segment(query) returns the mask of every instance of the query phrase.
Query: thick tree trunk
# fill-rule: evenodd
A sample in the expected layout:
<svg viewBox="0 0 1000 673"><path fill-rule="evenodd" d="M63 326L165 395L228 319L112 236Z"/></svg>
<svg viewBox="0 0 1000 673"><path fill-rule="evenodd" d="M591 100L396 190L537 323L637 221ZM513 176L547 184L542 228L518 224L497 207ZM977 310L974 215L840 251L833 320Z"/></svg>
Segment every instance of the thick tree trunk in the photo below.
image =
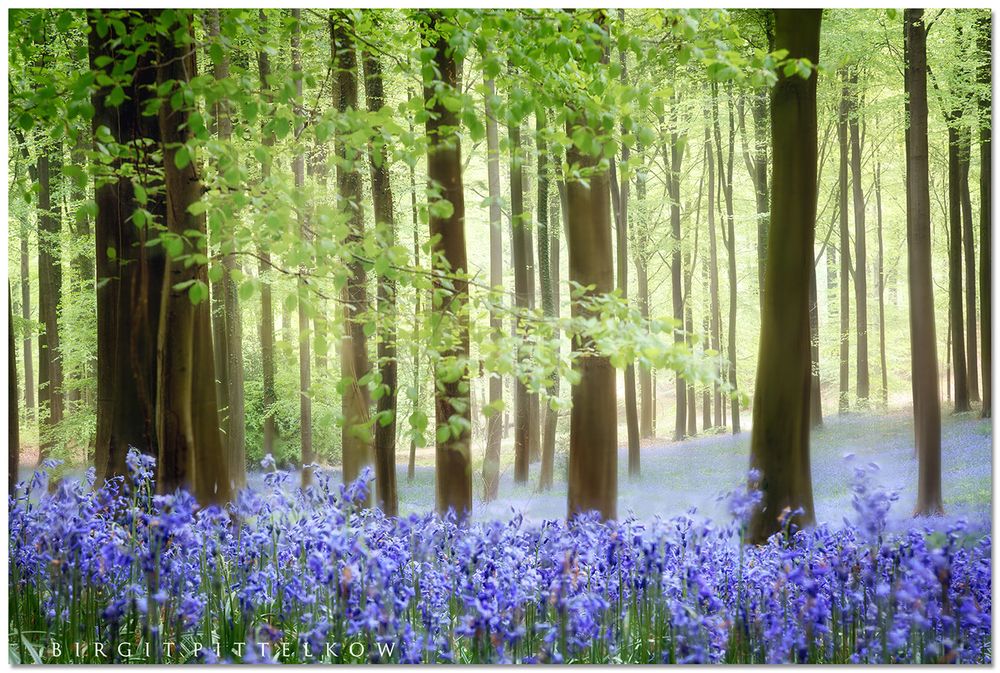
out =
<svg viewBox="0 0 1000 673"><path fill-rule="evenodd" d="M962 282L962 234L959 155L959 146L957 126L960 115L953 111L949 117L948 144L948 187L949 209L949 311L952 333L951 361L954 374L954 412L959 413L970 410L969 389L967 368Z"/></svg>
<svg viewBox="0 0 1000 673"><path fill-rule="evenodd" d="M485 109L486 123L490 238L490 287L502 293L503 279L503 242L500 173L500 158L498 124L491 100L496 94L494 79L488 79L486 83ZM482 473L484 484L484 495L487 502L495 500L498 495L503 414L498 408L503 402L503 378L498 375L491 375L489 381L489 403L495 411L487 420L487 438ZM490 328L493 339L502 336L503 321L499 308L491 305L490 316ZM551 484L551 469L546 476L546 458L543 450L542 474L539 485L544 488Z"/></svg>
<svg viewBox="0 0 1000 673"><path fill-rule="evenodd" d="M595 509L605 519L616 519L617 481L617 412L615 372L608 357L593 351L593 344L587 339L577 337L572 347L581 354L575 365L581 380L572 388L572 406L570 424L568 517ZM567 182L569 269L570 280L585 286L594 285L593 294L609 294L614 288L613 260L611 254L611 212L609 200L609 178L606 171L596 171L597 159L581 152L574 146L567 148L567 163L586 171L593 170L587 183L573 179ZM574 302L572 310L574 317L583 314L579 304ZM571 136L578 122L567 122L567 134Z"/></svg>
<svg viewBox="0 0 1000 673"><path fill-rule="evenodd" d="M342 455L343 477L345 484L357 479L364 467L373 464L373 451L371 433L367 426L370 419L370 401L368 387L357 382L369 373L370 365L364 328L368 306L365 270L360 260L356 259L349 264L350 277L342 292L344 330L340 355L341 380L346 384L342 396L342 411L344 422L342 429ZM334 12L331 16L331 57L336 65L337 81L336 103L341 114L358 109L356 52L350 37L354 29L351 14L347 12ZM337 156L337 183L340 209L347 212L350 230L347 245L358 247L364 238L364 215L360 172L345 162L358 159L349 148L343 134L337 134L335 141L335 152ZM373 496L369 493L369 503Z"/></svg>
<svg viewBox="0 0 1000 673"><path fill-rule="evenodd" d="M454 95L458 85L458 65L443 31L443 19L435 12L430 12L427 40L434 51L432 62L441 80L424 81L424 99L431 113L426 120L428 181L439 188L440 197L452 205L451 213L445 218L431 209L430 236L438 238L433 251L442 257L453 274L465 274L468 270L464 225L465 215L458 115L442 103L442 94ZM451 426L452 430L447 437L436 437L436 503L440 514L453 510L461 518L472 512L470 395L468 369L459 377L445 376L442 368L436 372L437 382L435 400L437 427ZM469 355L469 328L466 307L468 300L468 282L460 277L446 283L435 279L435 293L443 298L441 319L447 321L453 342L440 354L447 360L457 361L464 369ZM461 420L457 426L448 421L457 416Z"/></svg>
<svg viewBox="0 0 1000 673"><path fill-rule="evenodd" d="M759 544L781 528L779 517L791 515L790 521L800 526L814 522L809 455L810 371L809 289L813 252L817 195L816 173L817 169L816 72L808 78L780 75L771 97L773 176L771 219L759 359L755 389L751 443L751 465L761 472L758 485L763 492L763 501L750 520L749 538ZM790 58L806 58L817 64L822 10L775 10L775 40L777 49L787 49Z"/></svg>
<svg viewBox="0 0 1000 673"><path fill-rule="evenodd" d="M862 181L862 144L859 119L862 113L858 101L857 87L858 79L856 70L852 70L850 77L849 115L848 122L851 151L850 167L851 171L855 232L855 261L854 272L856 308L857 342L857 387L858 407L867 408L870 395L870 383L868 349L867 284L867 265L865 199Z"/></svg>
<svg viewBox="0 0 1000 673"><path fill-rule="evenodd" d="M396 283L393 278L378 277L378 314L381 333L378 343L378 359L382 389L377 405L379 419L375 427L375 460L377 504L388 516L395 516L398 512L395 463L396 443L397 384L396 305ZM373 205L376 230L381 229L381 239L386 247L395 245L395 218L388 157L385 151L370 146L369 151ZM363 62L368 112L377 113L385 103L381 65L377 56L369 51L365 51Z"/></svg>
<svg viewBox="0 0 1000 673"><path fill-rule="evenodd" d="M969 180L971 149L971 130L965 125L959 131L959 187L961 203L964 265L966 333L966 349L968 393L971 402L980 402L978 367L976 291L976 274L974 228Z"/></svg>
<svg viewBox="0 0 1000 673"><path fill-rule="evenodd" d="M273 455L277 433L274 417L274 406L276 402L274 348L275 332L271 284L265 281L261 283L261 322L259 336L261 345L262 393L265 415L263 421L263 455ZM258 65L262 97L269 101L270 97L270 62L267 50L261 49L258 53ZM262 247L258 249L259 261L258 271L260 278L264 279L270 268L270 251ZM264 162L261 167L262 182L266 185L270 177L270 162ZM262 137L262 144L269 149L274 145L274 134L263 132ZM261 35L266 36L266 14L262 8L259 14Z"/></svg>
<svg viewBox="0 0 1000 673"><path fill-rule="evenodd" d="M54 441L53 432L63 418L64 402L58 326L59 307L62 291L62 276L60 244L61 217L58 200L52 200L53 183L57 184L62 166L61 147L57 144L54 148L43 150L37 159L38 195L38 226L39 234L38 257L39 297L39 319L42 324L42 330L38 336L39 354L39 393L40 421L39 426L40 442L39 461L48 457Z"/></svg>
<svg viewBox="0 0 1000 673"><path fill-rule="evenodd" d="M541 299L544 316L551 319L555 316L551 262L551 229L558 228L558 223L549 220L549 154L542 134L546 126L546 120L543 110L536 113L537 171L537 202L539 283L541 291ZM539 489L544 491L551 488L553 479L556 421L559 413L546 403L544 411L544 429L542 434L541 465L539 480ZM552 397L556 394L555 384L556 376L553 376L547 389L547 394Z"/></svg>
<svg viewBox="0 0 1000 673"><path fill-rule="evenodd" d="M508 130L511 152L510 177L510 191L512 238L512 259L514 270L514 283L515 305L521 313L530 308L530 277L527 255L530 250L530 242L528 238L528 226L525 220L523 201L523 158L521 154L520 129L519 124L510 124ZM514 384L514 404L515 408L514 437L515 462L514 467L514 479L516 483L526 483L529 477L531 420L530 415L531 400L527 387L519 378L515 377ZM523 319L519 315L517 322L518 333L523 329Z"/></svg>
<svg viewBox="0 0 1000 673"><path fill-rule="evenodd" d="M888 383L886 349L885 306L885 274L881 186L881 164L876 162L875 189L877 220L878 252L878 295L879 317L879 350L882 392L882 405L885 409L888 405Z"/></svg>
<svg viewBox="0 0 1000 673"><path fill-rule="evenodd" d="M209 306L203 299L196 305L189 297L188 287L207 287L207 273L204 266L179 263L167 256L158 345L157 433L159 454L157 487L160 493L170 493L180 486L191 489L199 503L226 503L232 498L232 486L228 460L221 439L214 387L210 382L215 380ZM164 105L159 108L159 125L163 148L164 177L167 206L167 233L184 241L183 254L192 254L193 248L185 233L191 230L205 234L205 217L190 214L190 206L200 200L202 188L194 160L178 161L178 148L191 139L187 109ZM190 12L177 12L178 27L171 27L159 40L158 86L169 91L186 82L196 71L195 51L190 48L190 42L176 43L177 35L194 38L193 18Z"/></svg>
<svg viewBox="0 0 1000 673"><path fill-rule="evenodd" d="M29 325L32 318L31 310L30 261L28 241L29 235L28 229L24 227L21 231L20 237L20 278L21 300L21 316L25 325ZM31 332L26 328L22 340L22 358L24 373L24 395L28 420L34 420L36 406L35 397L34 366L32 340Z"/></svg>
<svg viewBox="0 0 1000 673"><path fill-rule="evenodd" d="M932 272L928 163L926 67L926 34L922 9L904 9L904 56L908 107L906 117L909 121L906 132L907 228L907 253L910 278L909 284L910 320L915 439L919 464L916 513L924 516L943 513L941 490L941 425Z"/></svg>
<svg viewBox="0 0 1000 673"><path fill-rule="evenodd" d="M839 376L839 398L838 409L841 414L848 412L850 407L849 389L850 385L850 239L848 220L848 180L849 152L848 135L849 95L846 74L840 73L844 82L840 98L837 127L840 153L839 170L839 250L840 264L838 290L840 299L839 358L840 369Z"/></svg>
<svg viewBox="0 0 1000 673"><path fill-rule="evenodd" d="M310 322L306 304L310 301L304 277L300 275L297 281L297 306L298 338L300 421L301 483L304 489L312 483L312 468L306 467L316 461L313 446L311 394L311 367ZM301 10L292 9L293 25L291 39L292 70L295 77L296 101L302 101L303 92L301 54ZM292 158L293 177L295 189L300 192L304 189L305 177L304 155L300 152ZM310 240L306 215L300 208L297 213L300 237L305 241ZM298 124L296 130L297 136L301 131L302 125ZM300 271L306 270L300 267Z"/></svg>
<svg viewBox="0 0 1000 673"><path fill-rule="evenodd" d="M991 198L992 182L991 127L991 14L987 11L977 19L979 54L979 67L977 75L979 95L977 100L979 115L980 185L980 264L979 268L982 392L982 417L991 418L992 392L992 367L991 253Z"/></svg>
<svg viewBox="0 0 1000 673"><path fill-rule="evenodd" d="M152 178L143 186L147 196L139 200L128 175L154 176L154 153L161 148L158 117L140 115L156 83L156 70L148 52L138 58L135 78L124 102L116 108L106 106L107 89L97 90L92 97L94 107L93 130L105 126L120 145L128 145L145 138L146 149L124 175L95 189L96 212L95 229L97 280L97 435L95 461L97 484L110 477L127 474L126 455L131 446L149 455L157 455L157 350L166 261L163 246L147 244L161 234L153 225L167 225L166 197L153 188ZM89 40L91 67L97 69L94 62L101 54L115 58L115 48L102 41L92 27ZM140 207L149 213L140 227L132 214ZM146 12L142 20L153 20L150 12ZM124 166L117 162L114 169L121 170Z"/></svg>

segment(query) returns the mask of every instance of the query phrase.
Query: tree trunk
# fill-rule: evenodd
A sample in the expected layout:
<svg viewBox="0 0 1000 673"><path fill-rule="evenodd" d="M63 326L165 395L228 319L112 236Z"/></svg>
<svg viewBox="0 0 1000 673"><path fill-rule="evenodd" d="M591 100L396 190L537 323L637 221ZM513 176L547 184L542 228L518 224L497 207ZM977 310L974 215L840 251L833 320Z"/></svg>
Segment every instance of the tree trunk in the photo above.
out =
<svg viewBox="0 0 1000 673"><path fill-rule="evenodd" d="M378 341L378 359L382 390L377 402L378 421L375 427L375 459L377 502L387 516L398 515L398 501L395 464L396 442L397 387L396 320L396 282L393 278L378 277L378 317L382 333ZM388 157L385 151L369 146L373 205L376 229L381 230L383 246L395 246L395 218ZM381 65L377 56L370 51L364 51L363 63L368 111L376 114L385 103Z"/></svg>
<svg viewBox="0 0 1000 673"><path fill-rule="evenodd" d="M638 303L640 314L645 321L649 319L649 301L648 260L649 256L647 235L643 232L636 240L642 245L633 245L633 261L636 268ZM640 365L639 372L640 410L640 438L652 438L654 434L653 422L652 373L648 367ZM646 200L646 175L643 171L636 177L636 195L639 203L644 204Z"/></svg>
<svg viewBox="0 0 1000 673"><path fill-rule="evenodd" d="M980 265L979 271L982 391L982 418L991 418L992 356L991 285L991 197L992 183L991 126L991 29L992 16L988 12L980 15L977 21L979 52L979 66L977 76L979 94L977 102L979 114L980 184Z"/></svg>
<svg viewBox="0 0 1000 673"><path fill-rule="evenodd" d="M342 397L342 411L344 422L342 429L342 459L344 484L357 480L364 467L373 464L373 451L371 434L367 425L370 419L370 400L367 386L357 382L370 371L364 323L368 309L366 274L361 261L355 258L348 266L350 275L341 295L343 306L344 333L341 343L341 380L345 385ZM331 17L331 55L337 75L336 102L340 113L358 109L356 52L350 37L354 32L353 20L349 12L332 12ZM343 134L336 134L335 151L337 158L337 183L340 209L347 212L350 229L347 240L349 246L358 247L364 239L364 216L360 172L345 162L356 160ZM369 492L368 502L373 498Z"/></svg>
<svg viewBox="0 0 1000 673"><path fill-rule="evenodd" d="M952 327L952 366L954 374L954 412L959 413L970 410L969 390L965 344L963 308L964 298L962 290L962 230L958 131L956 127L959 122L960 111L953 111L948 120L948 188L949 210L949 314Z"/></svg>
<svg viewBox="0 0 1000 673"><path fill-rule="evenodd" d="M810 407L810 428L818 428L823 426L822 397L819 356L819 330L818 303L815 262L811 268L810 283L809 306L810 338L810 360L811 382Z"/></svg>
<svg viewBox="0 0 1000 673"><path fill-rule="evenodd" d="M62 167L61 147L57 145L51 149L45 149L39 155L36 167L39 187L38 206L38 219L39 241L38 248L39 314L42 330L38 336L39 352L39 368L40 442L39 461L48 457L54 442L53 432L63 418L64 401L62 386L62 373L58 327L58 317L62 288L62 276L60 242L61 219L58 201L52 199L52 183L57 181Z"/></svg>
<svg viewBox="0 0 1000 673"><path fill-rule="evenodd" d="M537 202L539 281L543 313L546 318L553 318L555 313L551 267L551 229L558 228L558 223L549 220L549 154L542 134L547 125L544 111L536 111L537 173ZM559 413L546 403L545 409L541 453L541 466L539 480L539 490L551 489L553 478L556 423ZM552 397L556 394L554 374L547 388L547 394Z"/></svg>
<svg viewBox="0 0 1000 673"><path fill-rule="evenodd" d="M8 440L8 497L15 497L15 487L18 481L20 444L19 429L19 418L16 359L15 354L15 343L13 327L13 316L11 291L8 283L8 425L9 429Z"/></svg>
<svg viewBox="0 0 1000 673"><path fill-rule="evenodd" d="M508 134L511 148L510 187L512 237L512 260L514 268L515 304L519 312L517 320L517 330L519 334L523 328L523 319L520 314L530 308L528 253L530 249L530 243L527 237L528 226L525 221L523 201L523 158L521 154L520 127L516 122L508 125ZM529 477L530 449L530 397L527 387L519 378L515 376L514 385L515 419L514 446L515 454L514 477L515 483L526 483Z"/></svg>
<svg viewBox="0 0 1000 673"><path fill-rule="evenodd" d="M713 115L719 167L721 190L725 201L727 226L723 231L723 238L728 254L729 298L729 315L727 345L729 364L728 381L735 389L737 385L736 364L736 330L738 294L737 285L735 248L735 234L733 196L733 178L735 146L735 128L731 104L729 112L728 155L724 164L723 160L721 134L718 116L718 105L713 101ZM731 399L731 417L733 434L740 434L740 416L739 399L734 395ZM713 95L718 90L714 88Z"/></svg>
<svg viewBox="0 0 1000 673"><path fill-rule="evenodd" d="M486 80L485 110L486 122L488 187L489 193L490 255L490 287L499 292L503 292L503 242L501 200L499 139L496 112L493 108L491 100L496 94L494 79ZM493 374L489 380L489 403L494 411L487 420L487 436L483 467L484 495L487 502L495 500L498 495L503 414L499 407L503 402L503 377ZM491 305L490 314L490 328L492 337L496 339L502 335L503 321L499 308ZM546 460L543 454L541 487L546 488ZM551 484L551 470L547 479Z"/></svg>
<svg viewBox="0 0 1000 673"><path fill-rule="evenodd" d="M749 540L759 544L783 527L778 518L791 513L790 521L800 526L814 522L809 455L810 371L809 289L813 252L817 195L817 174L816 72L808 78L780 75L771 97L773 180L771 219L757 378L754 397L751 443L751 465L760 472L758 485L763 492L763 500L750 521ZM822 10L780 10L775 10L775 48L787 50L790 58L806 58L817 64Z"/></svg>
<svg viewBox="0 0 1000 673"><path fill-rule="evenodd" d="M867 271L865 199L862 181L862 146L859 121L861 114L857 92L858 78L856 69L852 69L849 80L850 87L848 121L851 151L850 166L851 170L855 233L855 263L854 270L857 336L857 388L858 406L863 409L867 408L870 395L870 385L868 351L867 284Z"/></svg>
<svg viewBox="0 0 1000 673"><path fill-rule="evenodd" d="M623 299L627 303L628 289L627 269L628 261L627 203L629 188L629 181L623 177L619 182L614 161L612 159L609 176L616 231L616 285ZM624 372L624 397L626 418L629 477L639 476L641 470L638 421L634 365L629 362ZM623 144L622 155L622 163L627 162L629 154L628 147Z"/></svg>
<svg viewBox="0 0 1000 673"><path fill-rule="evenodd" d="M841 76L844 82L841 93L837 125L840 155L839 170L839 248L840 266L838 288L840 300L839 362L840 366L838 411L842 414L849 411L850 345L850 235L848 225L848 174L849 156L848 136L849 92L847 86L846 74L842 72Z"/></svg>
<svg viewBox="0 0 1000 673"><path fill-rule="evenodd" d="M717 237L715 223L715 204L716 200L715 191L716 184L715 177L715 168L710 129L706 124L705 135L706 158L708 165L708 211L707 224L709 235L709 251L710 337L710 348L717 353L721 353L721 312L719 296L718 263ZM713 385L714 391L714 421L712 427L723 427L722 412L723 408L720 388L717 383ZM706 429L710 426L706 424Z"/></svg>
<svg viewBox="0 0 1000 673"><path fill-rule="evenodd" d="M31 331L26 326L30 324L31 318L30 260L28 243L29 233L27 227L22 227L20 237L20 278L21 300L21 316L25 327L22 342L22 357L24 373L24 394L28 421L33 420L35 416L35 393L33 352ZM37 175L36 171L31 172Z"/></svg>
<svg viewBox="0 0 1000 673"><path fill-rule="evenodd" d="M442 351L442 358L460 363L464 371L459 377L445 376L444 368L438 365L435 401L437 427L451 426L448 437L436 436L436 508L441 515L452 509L460 518L472 512L471 459L471 438L469 376L466 364L470 347L468 318L465 314L468 296L468 281L459 276L449 283L435 278L434 292L443 299L439 315L442 321L446 321L452 337L451 345ZM441 79L424 81L424 100L431 112L426 121L428 181L440 188L440 197L452 204L451 213L446 217L431 207L429 220L431 238L437 238L434 248L453 274L464 275L468 270L464 225L465 215L458 115L443 104L442 95L453 95L458 86L458 64L442 29L444 19L436 12L429 12L429 23L425 39L433 48L432 62ZM457 425L449 422L454 417L459 419Z"/></svg>
<svg viewBox="0 0 1000 673"><path fill-rule="evenodd" d="M96 484L108 478L127 474L126 455L131 446L148 455L158 455L157 434L157 349L165 275L166 256L162 245L148 245L161 234L155 226L167 225L166 197L153 188L157 181L148 178L143 184L146 195L136 193L129 175L152 176L156 170L154 153L161 149L158 117L140 115L156 84L156 69L149 51L137 60L136 74L125 101L116 108L106 106L107 88L96 91L91 98L95 110L92 129L106 127L119 144L128 145L145 138L146 150L133 160L134 165L124 172L122 162L113 164L119 178L95 188L96 215L95 229L97 284L97 436L95 456ZM101 54L119 60L114 45L102 41L91 24L89 52L92 69L98 69L94 62ZM139 207L148 213L139 227L133 214ZM150 10L144 13L143 21L155 20Z"/></svg>
<svg viewBox="0 0 1000 673"><path fill-rule="evenodd" d="M573 347L581 356L574 365L581 379L573 388L570 427L568 503L568 516L595 510L605 519L616 519L617 481L617 410L615 372L608 357L593 351L593 345L588 338L575 337ZM607 172L596 170L598 158L583 153L574 145L567 149L567 163L584 171L593 170L587 183L574 178L567 181L567 191L569 266L570 281L595 288L589 293L598 295L612 292L614 288L613 260L611 254L611 212L609 200L609 178ZM567 121L566 133L570 136L583 119ZM579 304L575 301L572 306L573 316L585 315Z"/></svg>
<svg viewBox="0 0 1000 673"><path fill-rule="evenodd" d="M680 173L683 156L683 149L680 135L675 127L670 133L669 171L667 180L670 203L670 211L672 246L670 266L672 294L672 309L673 317L678 326L674 331L674 342L679 343L684 342L683 327L684 317L682 287L681 219L680 206ZM686 399L687 383L678 372L675 378L675 420L674 441L684 440L686 434ZM675 116L674 123L676 124L676 107L679 102L675 97ZM665 147L663 151L665 162L667 158Z"/></svg>
<svg viewBox="0 0 1000 673"><path fill-rule="evenodd" d="M271 283L261 282L261 322L259 336L261 344L261 357L263 392L263 403L265 411L263 422L263 455L274 455L277 432L274 417L274 406L276 402L274 352L274 343L275 333ZM268 81L270 74L270 62L267 50L261 49L258 53L258 64L262 97L270 103L270 85ZM258 249L259 259L258 273L262 280L270 269L270 251L262 247ZM266 185L270 178L270 162L264 162L261 167L262 182ZM270 150L274 144L274 134L265 132L262 135L262 144ZM262 8L259 12L260 29L262 37L266 36L266 14Z"/></svg>
<svg viewBox="0 0 1000 673"><path fill-rule="evenodd" d="M965 276L966 346L968 392L970 401L980 402L977 349L976 273L975 254L974 229L969 179L971 152L971 129L964 125L959 131L959 187L961 202L963 247Z"/></svg>
<svg viewBox="0 0 1000 673"><path fill-rule="evenodd" d="M907 194L907 254L910 277L909 288L911 345L915 440L919 464L916 513L924 516L943 513L941 490L941 427L932 272L928 162L926 69L926 34L922 9L904 9L904 58L907 95L906 166Z"/></svg>
<svg viewBox="0 0 1000 673"><path fill-rule="evenodd" d="M413 387L416 392L413 411L419 409L421 397L420 392L420 347L416 337L419 333L421 310L421 300L423 293L419 288L415 288L413 324L413 332L415 336L411 344L411 357L413 369ZM409 168L409 180L412 230L413 264L414 268L420 268L419 226L417 205L415 167L410 163ZM412 482L415 476L416 444L416 437L411 433L407 474L407 482ZM409 123L410 134L415 133L412 118ZM408 90L408 99L413 97L412 91Z"/></svg>
<svg viewBox="0 0 1000 673"><path fill-rule="evenodd" d="M159 373L156 416L159 457L158 492L169 493L180 487L189 488L201 504L229 502L232 495L231 476L220 433L215 388L210 382L215 380L209 304L204 299L207 277L206 267L175 262L172 255L167 255L158 344ZM167 209L166 225L169 234L183 241L182 255L196 251L184 233L193 230L205 236L205 216L191 214L189 207L201 198L202 188L194 159L185 161L178 156L178 148L191 139L187 108L162 105L159 110ZM189 47L194 38L193 18L190 12L177 12L177 28L170 27L159 39L158 85L169 93L174 87L183 86L196 71L195 51ZM197 305L190 297L188 287L203 288ZM183 36L183 44L176 44L177 36Z"/></svg>
<svg viewBox="0 0 1000 673"><path fill-rule="evenodd" d="M241 272L237 258L232 249L235 245L230 241L221 241L223 273L221 280L224 313L225 373L227 412L224 424L227 434L225 440L235 487L239 488L245 486L246 464L245 427L246 421L244 392L244 370L242 340L242 326L237 283L232 274ZM219 140L227 144L232 140L232 123L228 104L223 100L216 105L214 110ZM223 48L222 57L212 65L216 82L229 80L230 65L227 53ZM211 38L219 40L220 9L211 9Z"/></svg>
<svg viewBox="0 0 1000 673"><path fill-rule="evenodd" d="M887 409L888 403L888 380L887 376L886 339L884 300L885 280L883 231L881 185L881 168L880 163L876 163L875 190L877 217L878 253L878 289L880 362L882 386L882 406Z"/></svg>
<svg viewBox="0 0 1000 673"><path fill-rule="evenodd" d="M316 461L312 441L311 371L310 324L309 313L307 309L308 297L308 288L302 275L297 278L297 300L300 418L301 482L303 489L312 483L312 468L307 467ZM301 54L301 10L292 9L293 26L291 41L292 69L294 77L297 102L302 100L303 92ZM295 189L300 192L304 189L304 155L300 152L292 158L292 165ZM304 241L309 241L308 225L305 213L300 208L297 213L300 238ZM302 126L300 122L296 129L296 135L301 134ZM300 266L300 272L306 270Z"/></svg>

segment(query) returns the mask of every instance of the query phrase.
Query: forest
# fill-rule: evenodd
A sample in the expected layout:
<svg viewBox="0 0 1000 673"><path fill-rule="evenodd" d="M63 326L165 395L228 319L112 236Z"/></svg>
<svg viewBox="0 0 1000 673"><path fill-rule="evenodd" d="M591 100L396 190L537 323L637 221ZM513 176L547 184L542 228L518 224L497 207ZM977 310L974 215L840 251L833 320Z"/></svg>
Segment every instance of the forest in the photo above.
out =
<svg viewBox="0 0 1000 673"><path fill-rule="evenodd" d="M360 662L419 663L991 663L991 197L992 25L990 9L10 9L8 19L8 650L11 663Z"/></svg>

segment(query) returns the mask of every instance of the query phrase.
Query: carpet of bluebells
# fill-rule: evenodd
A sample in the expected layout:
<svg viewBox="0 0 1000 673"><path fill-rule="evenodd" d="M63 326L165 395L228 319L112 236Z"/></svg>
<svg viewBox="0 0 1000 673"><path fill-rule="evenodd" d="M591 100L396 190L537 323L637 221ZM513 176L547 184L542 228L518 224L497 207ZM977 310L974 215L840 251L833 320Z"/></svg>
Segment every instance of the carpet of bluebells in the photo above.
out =
<svg viewBox="0 0 1000 673"><path fill-rule="evenodd" d="M942 530L919 525L901 533L885 531L885 521L895 496L876 485L871 466L854 467L853 518L842 526L782 531L761 547L743 544L743 531L760 495L740 488L725 496L730 521L715 524L689 516L604 523L592 517L531 523L521 519L466 523L429 514L393 519L361 506L371 475L345 487L320 470L315 484L303 493L288 473L267 470L262 487L243 490L232 506L199 508L187 492L155 496L152 459L132 452L128 460L130 475L94 490L92 474L48 489L45 469L20 486L9 504L9 642L12 661L53 663L154 662L535 662L540 663L747 662L991 662L991 535L953 520Z"/></svg>

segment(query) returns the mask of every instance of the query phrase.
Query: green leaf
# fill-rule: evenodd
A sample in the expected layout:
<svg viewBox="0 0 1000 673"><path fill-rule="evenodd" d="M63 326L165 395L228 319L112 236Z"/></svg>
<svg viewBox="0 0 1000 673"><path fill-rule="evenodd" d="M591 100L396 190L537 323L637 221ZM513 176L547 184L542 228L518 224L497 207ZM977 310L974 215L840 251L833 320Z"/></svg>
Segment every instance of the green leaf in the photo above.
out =
<svg viewBox="0 0 1000 673"><path fill-rule="evenodd" d="M189 151L186 145L181 145L177 150L174 157L174 162L177 169L182 170L190 164L191 156Z"/></svg>
<svg viewBox="0 0 1000 673"><path fill-rule="evenodd" d="M202 301L208 298L209 291L207 285L198 279L188 288L188 295L190 300L193 305L197 305Z"/></svg>

